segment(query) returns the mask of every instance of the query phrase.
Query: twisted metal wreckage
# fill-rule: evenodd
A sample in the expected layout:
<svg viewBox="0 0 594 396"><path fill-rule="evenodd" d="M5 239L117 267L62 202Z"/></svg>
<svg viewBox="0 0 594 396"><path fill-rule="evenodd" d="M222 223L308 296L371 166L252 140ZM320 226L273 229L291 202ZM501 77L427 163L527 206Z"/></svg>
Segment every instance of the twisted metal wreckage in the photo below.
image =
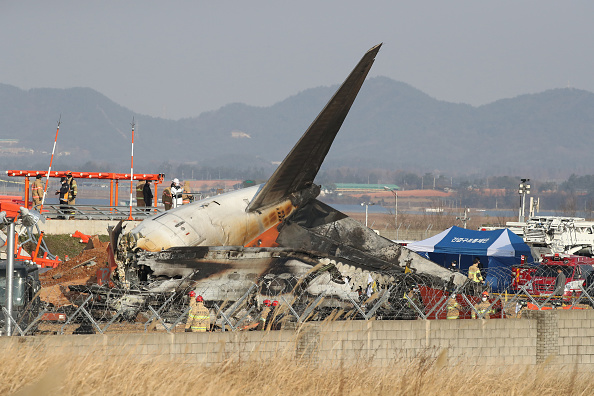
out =
<svg viewBox="0 0 594 396"><path fill-rule="evenodd" d="M335 307L357 295L357 288L367 289L369 279L388 286L400 282L406 268L416 273L417 281L444 289L446 284L461 285L467 278L461 274L455 274L383 237L342 213L316 199L320 191L314 180L380 49L381 43L367 51L344 82L266 183L194 202L146 219L126 234L118 225L112 234L116 272L113 277L133 289L159 292L179 289L189 285L207 301L239 300L258 278L271 286L258 285L254 301L259 303L268 297L294 299L297 286L313 299L323 293L326 299L320 304ZM296 278L302 279L299 283L288 281ZM230 294L230 282L235 293Z"/></svg>
<svg viewBox="0 0 594 396"><path fill-rule="evenodd" d="M342 213L316 199L320 191L314 180L380 49L381 43L367 51L344 82L266 183L194 202L147 218L129 232L124 232L121 221L110 233L111 258L109 267L98 276L99 284L115 285L116 288L78 286L69 288L87 295L93 301L116 312L115 316L131 320L142 309L164 309L163 300L167 301L169 310L174 302L179 302L178 308L187 302L184 295L189 290L195 290L226 324L234 326L249 312L260 307L264 299L284 301L299 321L308 318L324 319L336 308L356 309L366 319L382 307L388 318L408 318L411 312L399 315L402 296L414 284L422 285L426 301L445 302L444 290L461 289L468 278L460 273L454 273L381 236ZM375 283L374 291L382 290L381 299L366 313L358 304L360 293ZM297 314L295 307L305 307ZM164 294L172 297L163 299Z"/></svg>

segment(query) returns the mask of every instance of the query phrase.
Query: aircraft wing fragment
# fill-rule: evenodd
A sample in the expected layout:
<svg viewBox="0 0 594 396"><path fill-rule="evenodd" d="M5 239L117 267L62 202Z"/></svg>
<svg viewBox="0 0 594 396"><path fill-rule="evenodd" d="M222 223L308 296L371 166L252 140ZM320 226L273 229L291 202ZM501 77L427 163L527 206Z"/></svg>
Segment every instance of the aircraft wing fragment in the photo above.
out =
<svg viewBox="0 0 594 396"><path fill-rule="evenodd" d="M267 182L260 190L248 206L246 211L254 211L262 207L274 204L293 193L300 191L311 186L324 160L366 77L382 44L379 44L368 50L344 82L310 126Z"/></svg>

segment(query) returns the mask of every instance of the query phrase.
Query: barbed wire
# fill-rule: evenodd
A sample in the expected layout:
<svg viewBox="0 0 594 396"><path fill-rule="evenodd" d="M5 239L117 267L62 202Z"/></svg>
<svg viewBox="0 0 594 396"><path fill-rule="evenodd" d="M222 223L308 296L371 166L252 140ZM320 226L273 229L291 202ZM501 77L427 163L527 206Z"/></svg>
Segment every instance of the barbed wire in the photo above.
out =
<svg viewBox="0 0 594 396"><path fill-rule="evenodd" d="M504 268L484 271L485 283L466 282L458 285L436 278L410 273L374 273L360 272L351 278L335 279L328 273L317 276L267 275L249 281L230 278L217 282L170 280L146 284L140 289L91 285L56 285L64 297L62 302L42 301L38 294L26 307L17 307L12 316L3 308L4 317L12 321L15 335L112 333L123 332L183 332L186 328L190 304L188 293L192 290L203 297L210 314L210 331L238 331L254 329L261 320L270 330L307 322L329 320L379 320L500 319L520 316L524 310L567 309L588 309L594 305L594 289L585 288L578 282L574 288L536 293L533 285L514 282L511 270ZM276 305L268 309L264 300L277 301ZM484 293L489 295L482 301Z"/></svg>

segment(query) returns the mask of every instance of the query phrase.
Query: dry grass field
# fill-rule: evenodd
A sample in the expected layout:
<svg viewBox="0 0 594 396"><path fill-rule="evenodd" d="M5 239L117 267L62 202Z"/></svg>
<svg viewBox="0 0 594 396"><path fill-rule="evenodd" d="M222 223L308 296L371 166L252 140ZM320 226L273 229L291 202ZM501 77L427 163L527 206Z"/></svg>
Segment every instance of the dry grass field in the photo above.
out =
<svg viewBox="0 0 594 396"><path fill-rule="evenodd" d="M100 358L91 351L85 356L64 355L57 352L49 354L22 346L1 350L3 364L0 368L0 394L31 395L241 395L253 393L263 395L501 395L593 395L591 375L572 371L562 372L540 367L477 368L466 366L447 367L445 357L421 358L410 364L396 362L389 368L374 368L365 361L353 366L323 367L282 359L266 363L232 361L207 367L182 361L172 362L139 361L133 357L117 358Z"/></svg>

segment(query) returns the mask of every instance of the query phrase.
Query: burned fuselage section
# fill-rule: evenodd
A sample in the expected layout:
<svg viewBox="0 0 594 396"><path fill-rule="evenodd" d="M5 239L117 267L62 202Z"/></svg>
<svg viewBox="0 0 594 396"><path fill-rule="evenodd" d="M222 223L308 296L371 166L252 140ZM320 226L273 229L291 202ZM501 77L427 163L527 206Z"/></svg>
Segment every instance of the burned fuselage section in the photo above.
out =
<svg viewBox="0 0 594 396"><path fill-rule="evenodd" d="M122 279L133 284L148 284L159 280L188 278L196 283L198 289L210 291L206 294L217 300L227 298L230 290L237 290L237 294L243 293L247 287L257 280L265 278L285 284L287 279L300 279L306 276L327 274L331 283L343 285L348 278L347 288L341 287L329 292L342 294L367 287L369 277L383 284L393 283L407 270L416 274L427 283L442 288L449 283L458 285L464 282L466 277L451 272L407 249L382 237L340 212L314 199L295 210L274 227L266 231L267 237L256 238L254 245L260 245L274 237L272 246L179 246L155 252L151 252L134 245L134 232L122 236L117 254ZM282 290L287 291L288 285Z"/></svg>

